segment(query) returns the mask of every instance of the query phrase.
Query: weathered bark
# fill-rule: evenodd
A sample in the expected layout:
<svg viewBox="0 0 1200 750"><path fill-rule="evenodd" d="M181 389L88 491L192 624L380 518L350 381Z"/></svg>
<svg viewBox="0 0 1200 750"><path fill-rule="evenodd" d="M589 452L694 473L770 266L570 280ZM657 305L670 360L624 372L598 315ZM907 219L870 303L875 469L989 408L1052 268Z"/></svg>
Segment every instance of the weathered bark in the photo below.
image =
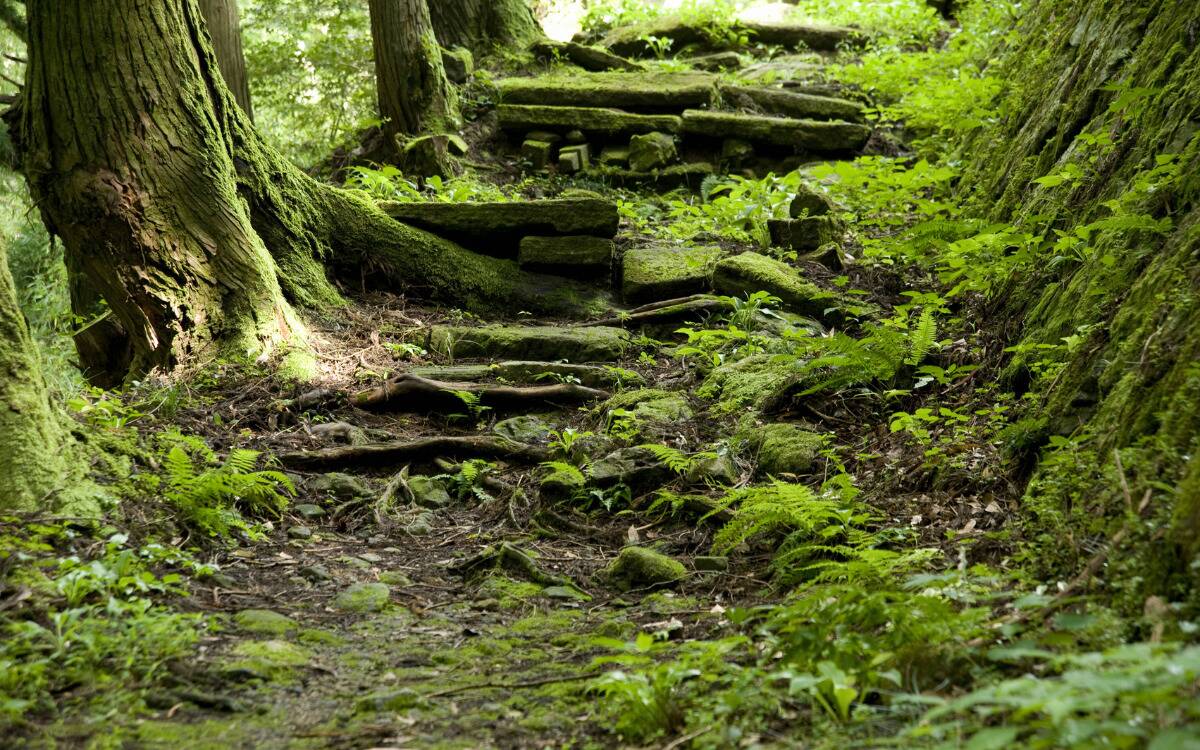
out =
<svg viewBox="0 0 1200 750"><path fill-rule="evenodd" d="M248 76L245 61L237 0L199 0L201 12L205 19L211 38L220 71L237 102L252 121L253 113Z"/></svg>
<svg viewBox="0 0 1200 750"><path fill-rule="evenodd" d="M62 454L70 441L52 409L35 347L24 318L18 306L12 277L8 268L5 246L0 242L0 436L0 510L28 510L50 508L53 496L67 489L66 457Z"/></svg>
<svg viewBox="0 0 1200 750"><path fill-rule="evenodd" d="M302 330L290 303L317 308L342 302L327 277L324 262L350 271L355 282L368 277L408 288L412 279L425 295L475 310L564 308L582 299L551 279L518 273L515 264L474 255L453 244L395 222L359 195L315 182L262 141L222 80L195 0L130 3L119 0L29 0L30 49L18 142L29 187L50 230L62 238L70 264L79 268L129 337L135 373L156 366L169 368L198 356L261 357L286 344L303 346Z"/></svg>
<svg viewBox="0 0 1200 750"><path fill-rule="evenodd" d="M429 8L425 0L370 0L369 4L379 106L387 148L408 170L424 174L445 173L449 168L446 139L435 137L456 130L457 113L454 94L446 78L440 50L431 25ZM430 136L411 145L405 145L413 136Z"/></svg>
<svg viewBox="0 0 1200 750"><path fill-rule="evenodd" d="M434 29L439 43L445 48L464 47L478 54L488 52L496 46L526 48L544 35L525 0L432 0L429 5Z"/></svg>

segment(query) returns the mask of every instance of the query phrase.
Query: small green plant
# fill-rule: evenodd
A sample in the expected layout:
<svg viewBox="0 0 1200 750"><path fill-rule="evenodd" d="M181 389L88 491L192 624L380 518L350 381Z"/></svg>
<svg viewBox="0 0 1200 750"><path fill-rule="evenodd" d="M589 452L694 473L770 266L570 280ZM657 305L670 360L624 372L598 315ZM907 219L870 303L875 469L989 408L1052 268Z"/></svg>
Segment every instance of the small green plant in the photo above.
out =
<svg viewBox="0 0 1200 750"><path fill-rule="evenodd" d="M477 423L481 423L488 411L491 411L491 407L486 405L482 404L482 394L476 392L461 390L447 391L459 399L468 410L470 418ZM461 418L467 415L451 414L451 418L457 417Z"/></svg>
<svg viewBox="0 0 1200 750"><path fill-rule="evenodd" d="M595 433L591 431L581 431L568 427L560 431L551 431L550 436L551 440L549 446L551 454L576 466L582 465L587 456L581 451L581 444L594 437Z"/></svg>

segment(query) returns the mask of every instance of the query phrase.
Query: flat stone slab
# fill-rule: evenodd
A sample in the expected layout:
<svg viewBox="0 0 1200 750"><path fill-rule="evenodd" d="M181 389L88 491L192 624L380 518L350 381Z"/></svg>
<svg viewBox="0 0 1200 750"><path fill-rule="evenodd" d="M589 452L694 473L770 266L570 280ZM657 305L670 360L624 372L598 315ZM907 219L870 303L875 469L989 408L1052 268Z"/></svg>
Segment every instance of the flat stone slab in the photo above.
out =
<svg viewBox="0 0 1200 750"><path fill-rule="evenodd" d="M612 70L631 71L644 71L644 66L614 54L602 48L578 43L544 40L535 44L532 49L538 57L552 61L556 57L563 57L580 67L590 71L608 71Z"/></svg>
<svg viewBox="0 0 1200 750"><path fill-rule="evenodd" d="M616 109L597 107L576 107L533 105L503 104L496 109L501 129L508 131L526 131L542 129L561 131L577 129L586 133L597 133L609 135L620 134L632 135L658 131L676 133L682 128L681 117L674 115L655 115L635 114Z"/></svg>
<svg viewBox="0 0 1200 750"><path fill-rule="evenodd" d="M643 108L680 110L693 107L706 107L714 102L717 95L717 76L698 72L672 73L603 73L598 73L499 79L496 83L503 104L598 107L638 109Z"/></svg>
<svg viewBox="0 0 1200 750"><path fill-rule="evenodd" d="M720 255L720 249L711 247L694 247L682 248L658 246L632 248L625 254L622 278L622 296L625 302L637 304L686 296L708 290L710 269Z"/></svg>
<svg viewBox="0 0 1200 750"><path fill-rule="evenodd" d="M533 236L522 238L518 257L520 266L540 270L556 271L573 276L583 275L594 276L610 267L614 250L614 241L602 237L573 235L553 237Z"/></svg>
<svg viewBox="0 0 1200 750"><path fill-rule="evenodd" d="M615 361L619 359L632 339L624 329L608 327L568 327L546 326L529 327L492 325L482 327L440 326L430 328L427 340L427 349L452 358L519 358L551 361L560 360L580 362Z"/></svg>
<svg viewBox="0 0 1200 750"><path fill-rule="evenodd" d="M794 118L805 118L823 120L841 120L860 123L864 118L864 109L861 104L849 100L785 90L780 88L735 86L722 86L721 90L727 101L739 104L747 102L768 114Z"/></svg>
<svg viewBox="0 0 1200 750"><path fill-rule="evenodd" d="M700 110L686 110L683 115L682 133L723 139L735 138L778 146L792 147L818 153L838 153L858 151L865 145L872 131L867 125L836 121L803 120Z"/></svg>
<svg viewBox="0 0 1200 750"><path fill-rule="evenodd" d="M824 290L807 280L795 269L785 263L757 253L747 252L724 259L717 263L713 273L713 286L719 292L733 296L742 296L760 291L765 291L781 299L785 307L795 312L819 319L825 315L827 309L837 306L837 296Z"/></svg>
<svg viewBox="0 0 1200 750"><path fill-rule="evenodd" d="M704 50L719 50L735 47L736 41L714 41L707 26L685 22L678 17L666 17L649 22L621 27L612 30L602 39L601 44L616 54L631 57L648 57L654 54L646 39L650 37L673 40L672 51L677 52L692 44ZM796 24L775 24L744 22L738 25L752 34L751 42L805 49L822 52L832 52L843 46L858 46L865 42L865 36L857 30L845 27Z"/></svg>
<svg viewBox="0 0 1200 750"><path fill-rule="evenodd" d="M386 202L380 204L381 209L396 220L453 240L473 250L501 257L516 257L521 238L529 236L588 235L606 238L615 237L619 227L619 215L616 203L596 198L574 198L519 202L465 203L417 202Z"/></svg>
<svg viewBox="0 0 1200 750"><path fill-rule="evenodd" d="M639 386L644 384L644 378L635 372L602 366L540 361L518 361L514 360L488 364L413 367L409 372L428 379L451 382L480 382L497 378L520 384L554 384L555 378L545 375L548 373L577 380L582 385L595 388L609 388L617 385Z"/></svg>
<svg viewBox="0 0 1200 750"><path fill-rule="evenodd" d="M652 187L662 190L671 190L683 187L699 190L705 178L715 174L716 170L711 163L703 162L677 164L653 171L636 171L615 167L602 166L589 170L588 176L604 180L615 187Z"/></svg>

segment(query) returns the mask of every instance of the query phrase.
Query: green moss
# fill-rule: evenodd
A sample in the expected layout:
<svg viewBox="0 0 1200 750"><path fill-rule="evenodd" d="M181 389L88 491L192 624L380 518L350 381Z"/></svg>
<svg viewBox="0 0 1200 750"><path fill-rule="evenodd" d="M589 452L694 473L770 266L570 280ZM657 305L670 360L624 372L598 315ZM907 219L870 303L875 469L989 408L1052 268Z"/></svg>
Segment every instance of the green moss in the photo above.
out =
<svg viewBox="0 0 1200 750"><path fill-rule="evenodd" d="M823 317L828 309L837 306L839 301L836 295L822 289L806 279L795 269L785 263L755 252L747 252L724 259L717 264L713 273L713 285L717 291L733 296L741 296L763 290L781 299L784 306L795 312L819 319Z"/></svg>
<svg viewBox="0 0 1200 750"><path fill-rule="evenodd" d="M622 590L642 589L673 584L687 577L687 572L683 564L670 557L643 547L630 546L624 548L605 570L605 574Z"/></svg>
<svg viewBox="0 0 1200 750"><path fill-rule="evenodd" d="M238 628L247 632L265 635L284 635L298 628L296 621L289 617L270 610L251 609L239 612L234 616L234 621Z"/></svg>
<svg viewBox="0 0 1200 750"><path fill-rule="evenodd" d="M870 127L854 123L794 119L702 110L688 110L683 113L682 133L713 138L734 138L780 146L796 147L810 152L833 153L857 151L866 144L871 132Z"/></svg>
<svg viewBox="0 0 1200 750"><path fill-rule="evenodd" d="M312 653L301 646L281 640L269 640L265 641L248 641L238 644L232 652L237 658L230 661L225 665L224 671L248 673L256 677L267 681L284 682L292 680L295 676L295 669L307 665L312 659Z"/></svg>
<svg viewBox="0 0 1200 750"><path fill-rule="evenodd" d="M491 325L474 328L455 326L435 326L429 330L427 343L430 350L455 358L472 358L481 357L543 359L549 361L564 359L574 362L617 361L630 344L630 335L622 329L597 326L576 328L547 326L528 327Z"/></svg>
<svg viewBox="0 0 1200 750"><path fill-rule="evenodd" d="M760 475L800 474L810 473L816 467L828 437L796 424L784 423L762 425L747 435L757 447L757 470Z"/></svg>
<svg viewBox="0 0 1200 750"><path fill-rule="evenodd" d="M716 95L716 76L704 73L638 72L634 73L608 72L581 74L576 72L571 74L501 79L495 83L502 99L505 104L592 107L627 107L676 108L709 106L714 100Z"/></svg>
<svg viewBox="0 0 1200 750"><path fill-rule="evenodd" d="M339 610L355 613L366 613L379 612L388 606L390 602L390 588L384 583L359 583L351 586L340 593L334 600L332 605Z"/></svg>
<svg viewBox="0 0 1200 750"><path fill-rule="evenodd" d="M543 587L538 584L520 581L515 581L504 576L494 574L486 577L480 583L476 594L481 598L490 598L498 601L500 609L507 610L516 610L527 606L534 600L540 597Z"/></svg>
<svg viewBox="0 0 1200 750"><path fill-rule="evenodd" d="M645 246L630 249L624 256L622 295L626 303L642 303L673 298L706 291L709 285L708 280L711 268L721 254L720 248L705 247Z"/></svg>
<svg viewBox="0 0 1200 750"><path fill-rule="evenodd" d="M718 400L712 411L721 414L732 414L743 412L748 408L760 413L777 403L796 382L797 378L793 363L765 354L756 354L715 368L696 392L699 397Z"/></svg>

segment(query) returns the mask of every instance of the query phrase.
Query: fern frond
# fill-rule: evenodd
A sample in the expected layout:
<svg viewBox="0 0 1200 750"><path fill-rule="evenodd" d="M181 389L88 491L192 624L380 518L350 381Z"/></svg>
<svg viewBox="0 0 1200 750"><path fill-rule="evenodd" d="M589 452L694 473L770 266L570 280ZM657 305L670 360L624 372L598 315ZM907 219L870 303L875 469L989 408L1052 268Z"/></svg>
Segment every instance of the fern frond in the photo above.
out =
<svg viewBox="0 0 1200 750"><path fill-rule="evenodd" d="M923 309L917 324L908 337L908 354L904 361L909 365L916 366L922 363L936 345L937 341L937 325L934 310L930 308Z"/></svg>

